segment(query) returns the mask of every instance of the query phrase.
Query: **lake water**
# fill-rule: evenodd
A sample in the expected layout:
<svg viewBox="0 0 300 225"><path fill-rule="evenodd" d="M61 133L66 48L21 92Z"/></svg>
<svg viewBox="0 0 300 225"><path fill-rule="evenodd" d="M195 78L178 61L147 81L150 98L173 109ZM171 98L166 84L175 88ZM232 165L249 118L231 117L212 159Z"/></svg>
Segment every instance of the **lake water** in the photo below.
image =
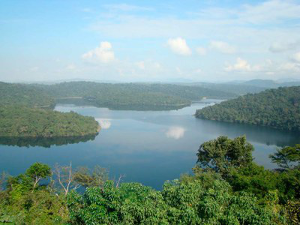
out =
<svg viewBox="0 0 300 225"><path fill-rule="evenodd" d="M197 119L193 116L196 110L211 104L216 101L207 100L179 110L163 111L132 111L112 110L87 106L63 105L57 105L55 110L63 112L74 111L83 115L93 116L103 126L98 136L81 140L66 140L62 139L52 140L45 145L43 140L24 143L23 141L15 142L15 140L0 140L0 171L6 171L13 175L21 174L33 163L38 161L53 166L57 163L61 165L67 165L72 162L73 167L82 166L93 167L97 165L108 169L111 178L118 178L120 174L125 175L124 181L132 181L139 182L160 190L164 181L178 178L182 173L190 173L197 160L196 154L199 147L202 143L222 135L232 138L242 135L246 135L248 141L252 143L255 147L254 157L256 162L268 168L274 168L268 157L278 147L300 143L300 134L261 127L226 123Z"/></svg>

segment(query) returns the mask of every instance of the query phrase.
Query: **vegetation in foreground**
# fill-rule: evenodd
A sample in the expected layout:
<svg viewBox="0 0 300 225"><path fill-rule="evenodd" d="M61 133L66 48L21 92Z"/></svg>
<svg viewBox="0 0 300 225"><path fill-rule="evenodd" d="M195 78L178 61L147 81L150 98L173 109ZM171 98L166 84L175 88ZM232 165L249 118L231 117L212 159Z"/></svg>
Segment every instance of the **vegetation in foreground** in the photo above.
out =
<svg viewBox="0 0 300 225"><path fill-rule="evenodd" d="M300 220L299 202L300 184L300 145L279 149L270 159L279 164L280 170L271 171L255 164L252 158L253 146L246 142L245 137L238 137L232 140L226 137L219 137L218 139L206 142L201 145L198 152L198 162L194 170L194 175L183 175L179 180L167 181L160 192L137 183L120 183L120 179L116 181L108 180L107 170L98 167L91 171L85 168L80 168L73 172L71 166L62 167L57 165L51 170L48 166L40 163L33 164L25 173L15 177L8 177L4 174L1 180L6 182L6 189L0 192L0 222L16 224L299 224ZM81 191L75 191L81 188L86 188Z"/></svg>
<svg viewBox="0 0 300 225"><path fill-rule="evenodd" d="M279 129L298 131L300 131L300 85L295 87L289 87L267 90L257 94L248 94L235 99L229 100L213 106L206 107L196 111L196 117L206 119L229 122L244 123L256 125L267 126Z"/></svg>
<svg viewBox="0 0 300 225"><path fill-rule="evenodd" d="M46 110L35 108L21 107L17 106L13 107L0 107L0 136L3 137L70 137L94 135L98 133L99 129L99 124L94 118L82 116L78 114L73 112L67 113L63 113L50 110Z"/></svg>

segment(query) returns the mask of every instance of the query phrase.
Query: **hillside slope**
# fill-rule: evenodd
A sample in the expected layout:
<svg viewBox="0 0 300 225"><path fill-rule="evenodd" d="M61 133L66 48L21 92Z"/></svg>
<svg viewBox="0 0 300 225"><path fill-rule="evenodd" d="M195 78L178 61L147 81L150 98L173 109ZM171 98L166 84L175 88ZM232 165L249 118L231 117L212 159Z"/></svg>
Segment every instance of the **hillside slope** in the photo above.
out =
<svg viewBox="0 0 300 225"><path fill-rule="evenodd" d="M50 110L37 109L25 107L15 106L11 106L5 107L0 107L0 137L74 137L79 136L94 135L98 133L99 129L99 124L95 119L91 117L83 116L73 112L67 113L63 113Z"/></svg>
<svg viewBox="0 0 300 225"><path fill-rule="evenodd" d="M257 94L248 94L235 99L229 100L213 106L206 107L196 111L196 117L206 119L229 122L243 123L266 126L272 127L278 129L300 131L300 86L296 86L294 87L287 87L267 90Z"/></svg>
<svg viewBox="0 0 300 225"><path fill-rule="evenodd" d="M200 100L204 97L211 98L219 98L226 99L236 97L235 94L217 90L212 90L207 88L186 86L181 85L163 84L127 83L113 84L89 82L69 82L52 85L39 85L37 86L56 99L69 98L78 98L80 97L94 105L107 107L128 105L129 106L137 105L142 106L183 106L190 105L192 101Z"/></svg>
<svg viewBox="0 0 300 225"><path fill-rule="evenodd" d="M44 91L29 85L21 84L15 84L0 82L0 106L6 105L14 105L33 107L46 108L50 108L54 107L55 103L53 98L44 92Z"/></svg>

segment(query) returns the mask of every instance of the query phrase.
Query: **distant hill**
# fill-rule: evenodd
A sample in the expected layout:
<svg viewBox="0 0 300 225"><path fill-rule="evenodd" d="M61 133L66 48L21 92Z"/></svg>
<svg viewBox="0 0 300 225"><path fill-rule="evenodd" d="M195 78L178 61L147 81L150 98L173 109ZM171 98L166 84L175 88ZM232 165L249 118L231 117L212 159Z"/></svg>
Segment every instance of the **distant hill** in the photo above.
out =
<svg viewBox="0 0 300 225"><path fill-rule="evenodd" d="M0 137L12 137L59 137L78 137L94 135L98 133L99 126L94 118L82 116L76 113L64 113L53 111L55 104L54 98L41 89L31 85L19 84L13 84L0 82Z"/></svg>
<svg viewBox="0 0 300 225"><path fill-rule="evenodd" d="M242 83L242 84L247 85L256 86L254 87L270 88L287 87L294 86L298 86L300 85L300 81L292 81L286 82L270 80L254 79L255 80L250 80Z"/></svg>
<svg viewBox="0 0 300 225"><path fill-rule="evenodd" d="M23 84L15 84L0 82L0 106L17 105L22 106L35 107L46 108L50 108L54 106L55 104L54 99L43 91L32 86Z"/></svg>
<svg viewBox="0 0 300 225"><path fill-rule="evenodd" d="M126 108L138 106L174 106L183 107L191 104L192 101L198 101L204 98L215 98L224 99L233 98L237 96L236 94L218 90L214 90L202 87L180 85L168 84L123 83L115 84L88 82L66 82L68 83L63 83L51 85L34 85L57 100L66 99L72 100L77 99L81 99L86 101L93 105L112 108L119 107L130 106Z"/></svg>
<svg viewBox="0 0 300 225"><path fill-rule="evenodd" d="M206 107L196 111L196 117L206 119L229 122L243 123L266 126L281 129L300 131L300 86L293 87L287 87L267 90L257 94L248 94L235 99L229 100L213 106Z"/></svg>
<svg viewBox="0 0 300 225"><path fill-rule="evenodd" d="M194 83L193 86L195 86L195 85L210 89L217 91L222 91L227 93L231 93L237 95L244 95L250 93L258 93L267 89L268 88L262 87L258 87L256 86L239 83L234 84L232 83Z"/></svg>

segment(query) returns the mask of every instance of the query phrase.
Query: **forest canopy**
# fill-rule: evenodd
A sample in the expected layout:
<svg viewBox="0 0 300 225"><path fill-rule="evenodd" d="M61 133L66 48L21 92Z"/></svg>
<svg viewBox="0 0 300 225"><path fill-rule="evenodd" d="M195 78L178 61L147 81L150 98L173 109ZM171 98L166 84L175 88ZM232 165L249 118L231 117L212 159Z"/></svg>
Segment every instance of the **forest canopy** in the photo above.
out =
<svg viewBox="0 0 300 225"><path fill-rule="evenodd" d="M222 102L213 106L206 107L200 110L197 110L195 115L198 118L221 121L228 122L242 123L265 126L286 130L300 131L300 86L296 86L294 87L281 87L277 89L270 89L257 94L249 94L230 100Z"/></svg>
<svg viewBox="0 0 300 225"><path fill-rule="evenodd" d="M92 117L85 117L73 112L68 113L64 113L48 110L33 108L14 106L9 106L5 107L0 107L0 136L5 137L62 137L83 136L96 134L98 132L99 128L98 122Z"/></svg>

